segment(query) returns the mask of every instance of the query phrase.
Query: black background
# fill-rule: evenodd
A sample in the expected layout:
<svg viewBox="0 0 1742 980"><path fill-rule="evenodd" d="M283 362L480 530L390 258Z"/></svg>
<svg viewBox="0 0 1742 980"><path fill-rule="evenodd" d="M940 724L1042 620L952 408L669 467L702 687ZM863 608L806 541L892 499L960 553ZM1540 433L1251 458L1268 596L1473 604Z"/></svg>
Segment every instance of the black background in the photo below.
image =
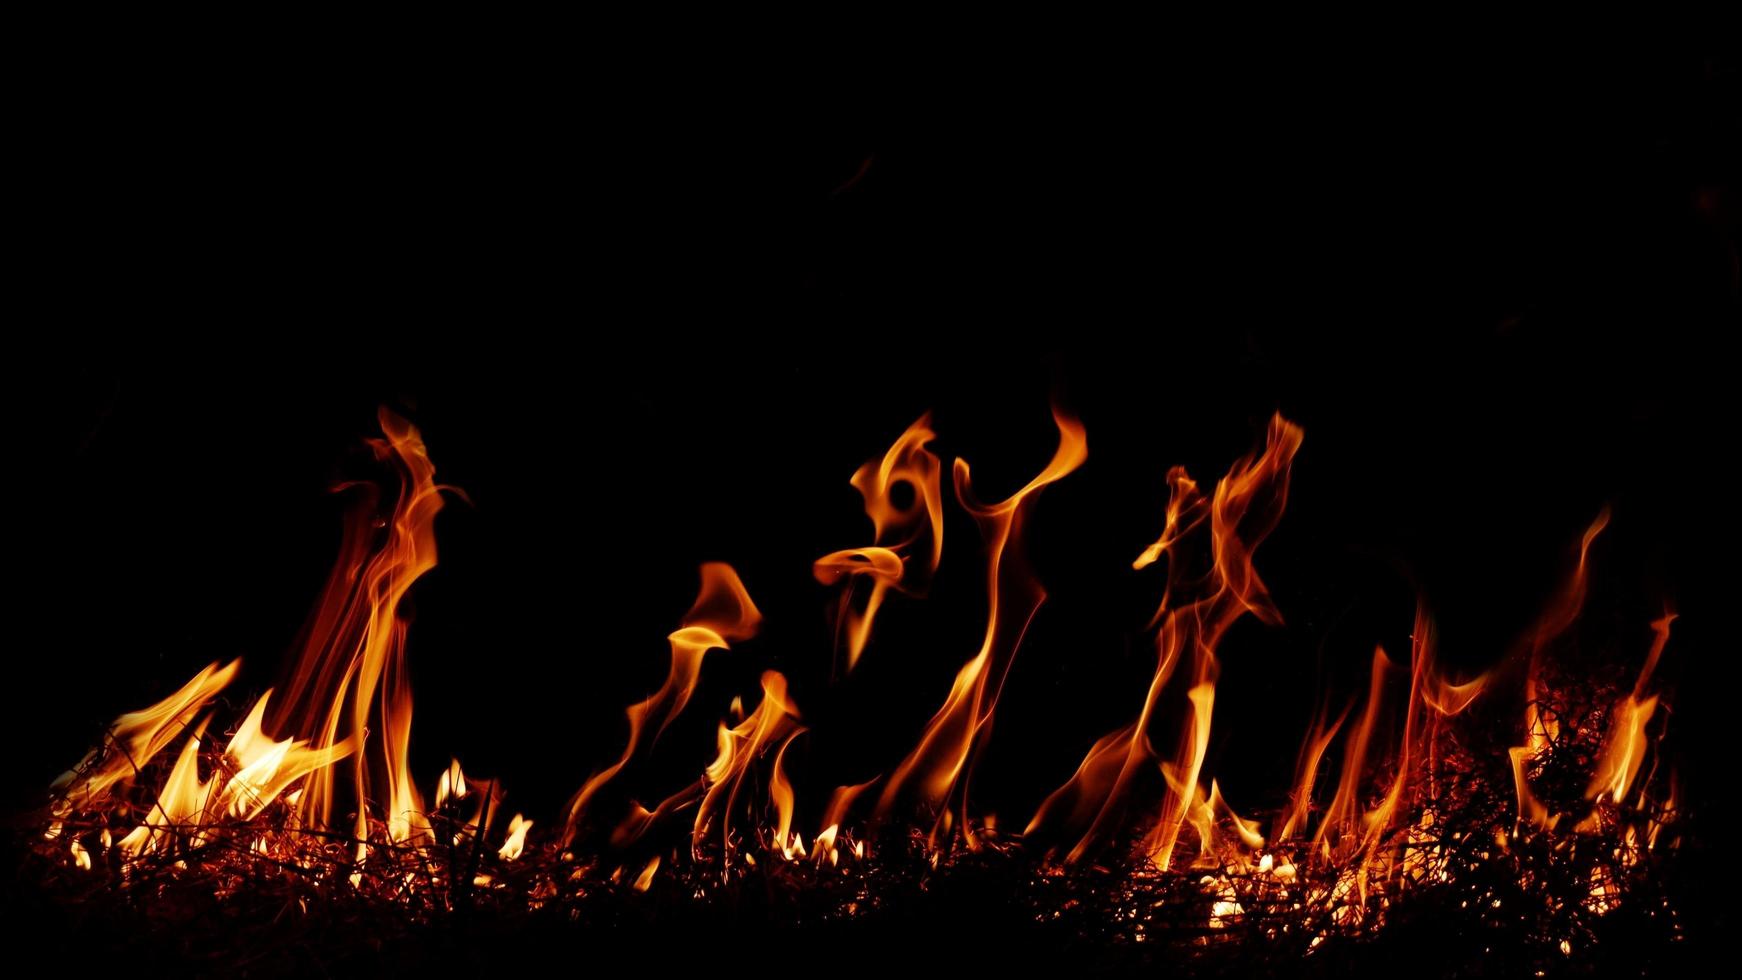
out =
<svg viewBox="0 0 1742 980"><path fill-rule="evenodd" d="M1214 480L1280 410L1306 427L1288 514L1257 560L1290 626L1240 625L1228 640L1210 771L1242 810L1277 803L1323 675L1344 695L1357 690L1374 642L1403 649L1418 588L1437 616L1448 661L1471 672L1496 662L1564 576L1580 531L1606 502L1616 517L1597 554L1592 633L1633 664L1666 597L1683 612L1665 667L1694 792L1709 792L1725 747L1728 600L1718 578L1734 494L1722 485L1737 306L1735 64L1692 56L1588 64L1536 57L1514 61L1174 64L1150 79L966 85L893 105L830 96L802 106L704 86L658 95L500 84L287 81L242 85L170 68L44 106L16 194L37 218L19 267L50 343L15 353L14 572L10 797L25 804L116 714L153 701L211 659L246 658L234 703L270 684L336 550L342 503L329 486L367 472L357 448L384 403L422 426L441 480L466 490L439 518L441 564L413 592L414 761L428 788L448 755L506 782L512 806L542 820L623 744L623 709L664 677L666 635L693 597L699 561L732 562L768 618L761 638L708 658L700 692L633 786L647 798L673 790L712 757L712 724L771 665L787 673L814 735L795 747L801 810L899 760L978 643L983 607L978 534L952 503L938 588L925 604L892 598L859 674L831 686L827 592L809 577L814 557L871 540L849 475L931 408L942 454L970 459L983 498L1001 499L1051 455L1050 395L1085 420L1090 462L1044 493L1027 547L1051 596L1018 658L975 792L1019 824L1098 736L1133 717L1154 660L1142 632L1160 584L1128 563L1159 530L1169 464Z"/></svg>

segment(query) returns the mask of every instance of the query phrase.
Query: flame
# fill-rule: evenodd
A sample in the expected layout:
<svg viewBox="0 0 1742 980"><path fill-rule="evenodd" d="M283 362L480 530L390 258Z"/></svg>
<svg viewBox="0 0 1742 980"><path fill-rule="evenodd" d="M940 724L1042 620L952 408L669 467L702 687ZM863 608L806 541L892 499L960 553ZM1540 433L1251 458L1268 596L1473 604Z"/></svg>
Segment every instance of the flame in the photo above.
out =
<svg viewBox="0 0 1742 980"><path fill-rule="evenodd" d="M1297 830L1304 830L1307 824L1319 767L1326 751L1340 729L1352 707L1352 702L1333 720L1326 724L1323 708L1314 722L1311 736L1303 742L1297 764L1297 773L1290 807L1285 811L1286 815L1273 837L1279 842L1293 839Z"/></svg>
<svg viewBox="0 0 1742 980"><path fill-rule="evenodd" d="M850 673L868 642L876 615L890 587L914 596L923 595L940 562L943 543L943 524L939 458L925 447L936 438L927 413L910 426L879 461L868 461L856 471L850 482L864 497L866 512L874 525L874 544L868 547L838 551L818 559L812 568L816 579L826 585L848 582L840 597L836 623ZM855 582L861 577L871 580L871 589L862 610L854 607ZM914 496L905 506L897 506L894 490L904 484Z"/></svg>
<svg viewBox="0 0 1742 980"><path fill-rule="evenodd" d="M202 780L199 775L198 758L207 719L202 719L187 740L153 807L147 813L145 822L123 838L119 846L130 861L146 853L167 852L182 841L190 850L206 842L198 830L205 822L216 780Z"/></svg>
<svg viewBox="0 0 1742 980"><path fill-rule="evenodd" d="M131 777L188 727L193 718L236 676L241 664L239 658L220 668L216 661L200 671L172 695L147 708L121 715L107 730L106 743L92 750L79 764L56 779L50 787L66 805L93 810L112 786Z"/></svg>
<svg viewBox="0 0 1742 980"><path fill-rule="evenodd" d="M1378 805L1364 815L1365 830L1361 843L1362 858L1357 883L1364 902L1375 870L1380 866L1380 849L1389 831L1393 828L1416 761L1433 737L1427 726L1437 725L1439 716L1428 714L1433 705L1426 694L1437 677L1434 628L1424 604L1418 603L1411 641L1411 688L1405 711L1404 730L1395 759L1395 771L1391 785Z"/></svg>
<svg viewBox="0 0 1742 980"><path fill-rule="evenodd" d="M1605 506L1583 534L1575 567L1565 587L1538 622L1530 637L1525 689L1527 750L1532 759L1559 737L1559 720L1552 712L1543 711L1542 700L1548 694L1540 676L1542 656L1546 647L1568 629L1579 617L1587 593L1589 552L1594 539L1609 525L1610 511Z"/></svg>
<svg viewBox="0 0 1742 980"><path fill-rule="evenodd" d="M668 636L671 652L670 670L664 684L651 696L627 709L630 732L626 747L616 763L593 774L569 802L563 846L567 848L579 832L586 809L601 788L613 779L634 757L652 720L656 737L684 710L694 691L705 654L711 649L729 649L729 642L743 641L755 636L762 618L737 574L728 564L712 562L701 565L702 587L695 602L681 622L680 628Z"/></svg>
<svg viewBox="0 0 1742 980"><path fill-rule="evenodd" d="M1514 651L1528 650L1526 744L1509 749L1517 806L1511 837L1500 818L1471 830L1446 819L1441 801L1465 790L1439 780L1441 753L1460 750L1448 720L1468 709L1491 682L1488 674L1459 682L1439 670L1434 625L1420 602L1410 638L1408 695L1400 709L1386 691L1402 664L1375 647L1362 712L1349 726L1358 698L1330 717L1331 697L1321 699L1296 759L1292 797L1275 821L1275 847L1228 803L1209 762L1222 637L1245 614L1274 625L1282 619L1254 565L1254 552L1281 519L1301 430L1276 415L1261 450L1236 461L1207 497L1182 467L1169 470L1163 532L1132 561L1135 570L1168 560L1153 627L1157 664L1136 721L1096 740L1071 777L1039 806L1025 834L1057 833L1071 863L1118 834L1135 781L1163 781L1159 813L1142 830L1141 856L1159 870L1193 867L1214 930L1243 919L1256 900L1252 928L1265 928L1281 900L1335 927L1378 926L1399 889L1447 881L1455 842L1486 863L1491 840L1515 862L1530 852L1511 841L1528 827L1551 832L1564 815L1536 796L1530 778L1559 740L1561 723L1539 671L1548 648L1575 623L1586 597L1588 552L1609 519L1606 510L1585 531L1572 577ZM440 886L408 869L447 866L445 881L505 890L545 874L479 872L501 786L464 775L457 758L439 774L429 815L408 772L412 706L400 604L416 579L435 564L433 521L442 499L417 429L385 410L374 453L400 477L388 519L379 519L370 487L347 523L345 543L281 699L267 689L219 752L207 742L208 707L240 667L210 664L164 701L117 719L100 747L60 779L45 838L58 860L81 870L116 869L131 886L145 880L133 862L154 855L164 867L186 869L195 850L212 862L233 854L305 869L312 850L292 849L304 836L355 861L321 876L370 894L437 894ZM1088 452L1082 425L1054 409L1060 443L1047 467L1007 500L988 506L973 496L967 463L956 461L952 485L987 542L988 609L980 650L957 671L948 696L878 793L873 819L915 802L930 821L928 862L939 869L958 832L971 850L995 837L996 817L969 813L969 784L1025 630L1047 595L1023 562L1022 535L1040 490L1082 466ZM752 711L734 696L705 770L650 810L633 801L609 840L621 849L691 805L689 862L663 844L676 883L716 856L723 881L736 854L747 867L779 856L816 865L779 871L791 880L874 875L848 817L879 779L835 788L809 848L794 827L796 796L784 757L804 728L783 674L766 670ZM885 455L853 476L875 529L874 545L821 558L812 569L820 580L845 583L837 627L848 671L858 662L887 589L922 595L942 556L941 498L928 418L919 419ZM1664 740L1654 679L1676 617L1666 608L1632 689L1612 705L1585 795L1591 805L1577 832L1614 831L1590 865L1585 909L1601 916L1618 906L1626 869L1643 864L1679 815L1680 785L1651 739ZM730 565L703 564L699 595L670 640L670 670L658 691L628 709L628 743L616 763L592 774L569 803L563 844L573 840L603 787L656 742L692 700L706 653L755 636L762 617ZM582 861L568 881L609 880L647 892L663 861L644 847L615 861ZM1313 826L1315 790L1331 744L1342 737L1333 796ZM160 787L130 787L143 766L185 735ZM355 838L330 846L326 820L337 803L356 803ZM532 822L516 812L495 857L521 861ZM1178 725L1173 746L1158 751L1152 730L1158 716ZM547 876L530 887L534 907L558 895L561 883ZM1189 578L1189 549L1207 543L1211 560L1202 575ZM1471 752L1466 747L1446 768L1461 779ZM1559 840L1554 861L1574 861L1572 840ZM895 505L900 482L915 488L912 504ZM1580 751L1597 732L1590 726L1567 743ZM451 828L451 847L435 843L432 827ZM859 578L871 579L863 607L855 605ZM134 828L116 843L108 826ZM747 812L759 820L733 838ZM343 761L350 786L334 782Z"/></svg>
<svg viewBox="0 0 1742 980"><path fill-rule="evenodd" d="M838 828L846 823L847 817L856 801L882 777L878 777L858 784L838 786L831 794L826 805L822 822L825 828Z"/></svg>
<svg viewBox="0 0 1742 980"><path fill-rule="evenodd" d="M1183 563L1169 559L1167 583L1156 614L1157 667L1136 722L1098 741L1070 780L1045 801L1028 828L1031 834L1060 819L1079 834L1065 861L1077 862L1109 833L1120 816L1132 781L1149 769L1153 755L1148 734L1164 691L1183 653L1190 656L1191 678L1187 696L1192 712L1170 767L1181 776L1179 791L1170 792L1160 818L1146 838L1144 851L1159 865L1165 868L1190 802L1207 745L1217 665L1215 651L1227 629L1247 612L1270 624L1281 621L1251 563L1257 547L1275 527L1286 504L1290 465L1302 442L1302 431L1279 414L1271 418L1263 452L1236 460L1207 501L1184 469L1177 466L1168 472L1170 495L1162 535L1132 563L1138 570L1176 552L1189 533L1209 520L1213 563L1207 580L1196 584L1204 596L1183 606L1173 606L1174 592L1185 585ZM1079 822L1089 816L1086 830Z"/></svg>
<svg viewBox="0 0 1742 980"><path fill-rule="evenodd" d="M436 564L434 521L444 502L418 428L384 407L377 416L384 436L368 442L377 460L392 466L399 483L390 515L384 520L376 516L376 487L349 483L363 492L347 523L339 557L304 634L302 649L286 682L284 708L270 724L308 741L314 749L355 753L352 788L359 803L355 831L359 839L368 837L368 803L379 789L385 798L390 836L399 841L428 831L422 805L407 766L411 702L405 656L406 623L397 612L413 583ZM327 827L335 804L335 766L311 772L298 805L304 824ZM377 753L366 754L370 733L379 733Z"/></svg>
<svg viewBox="0 0 1742 980"><path fill-rule="evenodd" d="M1362 717L1345 741L1338 788L1312 839L1328 855L1336 842L1326 839L1334 832L1340 837L1355 834L1357 816L1364 811L1362 788L1369 745L1379 718L1383 699L1385 676L1389 661L1383 648L1376 648L1373 655L1368 692Z"/></svg>
<svg viewBox="0 0 1742 980"><path fill-rule="evenodd" d="M508 829L508 835L498 853L501 858L506 861L512 861L518 859L523 852L527 833L533 825L533 821L525 819L522 814L516 813L511 819Z"/></svg>
<svg viewBox="0 0 1742 980"><path fill-rule="evenodd" d="M457 759L452 759L449 767L440 774L435 799L436 809L441 809L450 798L458 799L467 795L467 787L463 771Z"/></svg>
<svg viewBox="0 0 1742 980"><path fill-rule="evenodd" d="M1645 727L1651 719L1658 704L1657 696L1646 697L1644 693L1669 638L1671 625L1676 617L1672 612L1652 623L1655 637L1645 663L1631 691L1615 708L1596 772L1587 789L1586 796L1592 800L1608 799L1617 803L1625 798L1643 763L1646 746Z"/></svg>
<svg viewBox="0 0 1742 980"><path fill-rule="evenodd" d="M273 740L262 732L262 724L272 692L270 688L259 700L226 746L225 755L236 768L219 795L219 807L226 815L244 820L252 819L307 774L330 766L349 755L354 747L349 741L319 749L312 748L303 740Z"/></svg>
<svg viewBox="0 0 1742 980"><path fill-rule="evenodd" d="M1553 710L1545 710L1544 701L1549 694L1541 677L1543 655L1546 648L1576 622L1583 607L1588 585L1588 561L1591 545L1611 520L1606 506L1598 514L1582 535L1576 563L1565 585L1541 616L1529 634L1525 684L1525 744L1509 749L1517 802L1515 832L1531 827L1539 830L1552 828L1559 818L1558 814L1552 815L1530 787L1528 771L1531 763L1560 737L1560 720Z"/></svg>
<svg viewBox="0 0 1742 980"><path fill-rule="evenodd" d="M194 847L220 819L251 821L281 797L294 809L297 824L316 829L330 826L339 762L355 756L351 786L357 813L355 836L367 840L371 806L384 807L388 837L408 841L429 830L408 764L412 698L405 663L405 624L397 610L413 583L435 563L434 519L443 502L418 429L385 408L378 415L383 437L367 441L377 461L389 465L398 482L390 513L383 518L376 507L380 489L371 484L347 484L360 492L346 522L340 556L306 627L281 700L270 690L260 697L228 742L211 778L200 779L198 755L205 725L184 747L145 822L121 842L129 857L165 848L178 832ZM221 669L215 663L194 676L181 690L153 707L121 717L110 730L110 744L57 782L63 805L92 808L107 789L145 764L183 729L237 673L239 660Z"/></svg>
<svg viewBox="0 0 1742 980"><path fill-rule="evenodd" d="M776 754L772 767L769 786L770 801L776 811L776 828L772 839L785 853L785 857L790 860L792 856L788 837L792 823L795 795L791 784L784 771L784 756L792 741L805 730L799 727L786 737Z"/></svg>
<svg viewBox="0 0 1742 980"><path fill-rule="evenodd" d="M1170 779L1172 793L1161 818L1145 841L1145 849L1150 860L1160 869L1168 869L1181 823L1185 818L1193 795L1199 792L1197 782L1208 745L1215 693L1214 680L1195 685L1187 694L1192 707L1186 763L1181 767L1185 775L1177 781ZM1164 763L1164 772L1171 773L1176 771L1173 765ZM1203 838L1206 845L1212 842L1207 832Z"/></svg>
<svg viewBox="0 0 1742 980"><path fill-rule="evenodd" d="M722 863L728 863L731 849L730 821L737 794L750 764L776 742L797 735L798 708L788 699L785 676L770 669L761 676L762 702L736 727L730 730L720 725L719 754L706 771L705 778L708 787L697 810L691 846L699 851L717 817L722 845ZM785 826L790 826L790 790L788 786L787 812Z"/></svg>
<svg viewBox="0 0 1742 980"><path fill-rule="evenodd" d="M1030 503L1039 490L1078 469L1087 458L1086 436L1080 423L1055 407L1053 415L1061 440L1050 463L1024 487L999 504L983 505L972 494L968 463L958 458L953 473L958 501L975 519L987 543L988 616L981 650L958 671L947 700L927 725L919 743L894 771L878 802L877 815L886 815L911 781L925 805L937 811L939 821L945 820L947 797L962 784L962 829L970 846L978 846L967 817L965 776L970 757L990 723L1002 685L1031 618L1045 599L1044 590L1018 559L1005 564L1005 553L1012 539L1020 540Z"/></svg>

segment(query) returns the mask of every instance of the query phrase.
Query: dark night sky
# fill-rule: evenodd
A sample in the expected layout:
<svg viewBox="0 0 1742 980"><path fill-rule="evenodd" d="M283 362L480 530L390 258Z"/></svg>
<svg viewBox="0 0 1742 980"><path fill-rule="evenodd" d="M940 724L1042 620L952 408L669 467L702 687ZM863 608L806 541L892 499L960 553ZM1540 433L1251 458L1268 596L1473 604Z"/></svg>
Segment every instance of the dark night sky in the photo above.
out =
<svg viewBox="0 0 1742 980"><path fill-rule="evenodd" d="M799 764L825 786L867 778L904 752L978 640L978 540L953 510L938 591L926 605L894 603L853 691L829 689L825 594L808 576L816 555L870 540L849 475L930 407L946 454L966 457L995 497L1025 481L1050 454L1049 393L1083 416L1091 462L1045 495L1029 548L1053 597L1017 661L981 786L1020 815L1068 773L1090 741L1134 714L1151 661L1140 631L1157 586L1127 566L1159 528L1165 468L1182 462L1206 482L1252 446L1275 409L1306 426L1290 510L1259 558L1291 627L1236 630L1224 659L1230 732L1213 749L1225 790L1264 802L1281 790L1323 655L1336 678L1406 633L1417 587L1439 615L1449 659L1472 669L1490 664L1559 580L1580 530L1604 502L1616 508L1595 621L1628 657L1643 652L1647 619L1669 594L1685 613L1666 672L1681 679L1676 715L1701 732L1721 713L1727 605L1705 567L1728 520L1713 478L1737 311L1734 65L1691 58L1600 65L1278 66L1231 81L1208 65L1110 95L1090 82L876 111L791 109L759 121L684 98L593 102L492 90L376 102L339 91L237 90L193 78L73 94L78 113L44 111L28 187L36 246L18 271L43 291L34 320L49 342L9 357L24 435L14 441L15 621L32 624L10 658L24 702L14 795L55 775L110 716L146 703L210 660L243 654L249 691L268 684L337 547L340 508L325 487L350 474L378 403L401 408L423 427L441 478L469 492L440 518L442 563L414 593L415 757L431 781L447 754L507 779L514 806L545 816L622 742L622 709L664 674L664 637L692 598L698 561L733 562L769 618L763 638L709 659L701 693L661 750L679 780L712 756L711 724L767 665L787 671L818 735Z"/></svg>

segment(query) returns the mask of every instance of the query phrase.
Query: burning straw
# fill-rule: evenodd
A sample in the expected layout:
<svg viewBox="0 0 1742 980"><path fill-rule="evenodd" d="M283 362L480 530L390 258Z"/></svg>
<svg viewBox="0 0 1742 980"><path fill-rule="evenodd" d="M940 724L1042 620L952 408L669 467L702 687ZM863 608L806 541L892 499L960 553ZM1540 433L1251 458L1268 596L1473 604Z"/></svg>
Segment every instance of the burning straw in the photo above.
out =
<svg viewBox="0 0 1742 980"><path fill-rule="evenodd" d="M361 486L340 556L279 699L269 690L225 737L213 705L239 668L212 664L159 704L118 718L84 761L61 777L25 851L29 877L62 906L126 935L152 929L179 953L211 955L229 968L270 970L278 954L318 968L461 923L486 935L536 934L597 943L679 925L706 930L754 919L763 928L925 935L940 920L977 922L1027 944L1111 966L1188 961L1203 970L1327 972L1393 955L1426 934L1453 940L1452 967L1478 955L1547 972L1613 963L1616 947L1671 948L1684 937L1672 886L1684 822L1664 740L1668 713L1653 675L1670 641L1673 613L1658 619L1638 673L1605 685L1559 675L1553 651L1585 604L1590 546L1609 518L1593 521L1566 582L1519 647L1489 676L1452 678L1437 663L1433 622L1421 608L1407 652L1375 651L1365 694L1319 713L1303 738L1291 797L1273 812L1237 814L1205 766L1223 635L1241 617L1282 625L1253 558L1282 515L1301 430L1277 416L1259 451L1236 462L1208 493L1176 467L1162 535L1134 563L1168 569L1153 627L1157 669L1129 724L1102 737L1017 835L974 810L970 779L1027 623L1046 595L1021 558L1024 526L1034 496L1082 464L1088 449L1081 423L1055 412L1060 443L1052 462L1010 499L987 506L973 497L966 463L953 467L955 494L987 538L985 636L914 748L892 773L835 789L816 833L800 829L784 751L806 728L782 674L764 673L760 703L719 726L716 757L699 778L647 808L613 789L690 703L708 652L754 638L762 616L730 566L704 565L700 595L673 634L666 684L627 711L628 740L616 762L586 778L559 821L504 817L502 788L449 766L427 806L406 765L411 703L398 602L435 560L433 520L442 496L417 429L385 410L375 455L399 480L384 513L380 488ZM872 647L874 617L889 592L920 598L942 554L942 486L928 418L853 477L875 527L874 544L819 559L817 578L840 587L841 684ZM1508 685L1523 694L1520 712L1506 720ZM896 483L914 492L897 506Z"/></svg>

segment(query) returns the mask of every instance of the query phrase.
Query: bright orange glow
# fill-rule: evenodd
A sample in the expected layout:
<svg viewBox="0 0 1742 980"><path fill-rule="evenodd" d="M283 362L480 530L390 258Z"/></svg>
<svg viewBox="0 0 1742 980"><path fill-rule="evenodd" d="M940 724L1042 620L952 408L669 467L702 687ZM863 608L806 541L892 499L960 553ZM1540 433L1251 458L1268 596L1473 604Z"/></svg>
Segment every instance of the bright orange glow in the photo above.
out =
<svg viewBox="0 0 1742 980"><path fill-rule="evenodd" d="M691 846L699 851L706 835L715 829L716 820L722 848L722 863L729 863L732 847L730 823L737 795L750 765L776 743L797 733L798 708L788 699L786 679L780 672L769 670L762 675L763 701L734 729L720 728L719 755L706 771L707 789L698 807ZM787 824L790 825L790 797Z"/></svg>
<svg viewBox="0 0 1742 980"><path fill-rule="evenodd" d="M205 825L215 780L201 780L198 768L198 756L205 727L203 720L188 738L154 805L146 813L145 822L123 838L119 846L130 860L143 854L168 852L179 847L191 850L205 843L206 839L197 829Z"/></svg>
<svg viewBox="0 0 1742 980"><path fill-rule="evenodd" d="M849 673L855 667L868 642L876 615L891 587L911 595L923 595L942 558L943 518L939 458L925 447L935 438L928 413L910 426L879 461L866 462L852 477L851 483L861 493L874 528L874 545L834 552L814 562L814 575L825 586L847 581L838 603L837 628ZM872 586L862 609L854 606L857 579L868 578ZM897 486L912 498L903 503L897 503Z"/></svg>
<svg viewBox="0 0 1742 980"><path fill-rule="evenodd" d="M1192 707L1188 743L1189 747L1184 764L1176 769L1171 763L1164 763L1164 772L1183 773L1177 780L1169 780L1172 792L1162 816L1145 841L1144 847L1150 860L1160 869L1168 869L1181 824L1191 807L1193 798L1200 794L1197 782L1208 746L1215 694L1213 680L1193 686L1187 695ZM1214 843L1212 835L1206 832L1201 836L1206 847ZM1211 820L1206 803L1204 821Z"/></svg>
<svg viewBox="0 0 1742 980"><path fill-rule="evenodd" d="M699 678L703 658L710 649L729 649L729 643L747 640L756 634L762 618L734 569L724 563L710 562L701 566L702 587L695 602L683 619L681 628L669 635L671 663L665 683L652 695L627 709L630 733L626 747L616 763L593 774L569 802L563 846L568 847L580 829L589 803L636 755L651 724L657 737L686 707Z"/></svg>
<svg viewBox="0 0 1742 980"><path fill-rule="evenodd" d="M321 749L312 749L302 740L274 740L263 734L261 727L271 693L269 689L259 700L226 746L225 755L235 767L219 798L219 807L228 816L245 820L252 819L307 774L330 766L351 753L353 746L349 741Z"/></svg>
<svg viewBox="0 0 1742 980"><path fill-rule="evenodd" d="M467 795L467 787L464 774L457 759L453 759L448 768L441 773L435 798L435 805L438 810L445 805L449 799L458 799Z"/></svg>
<svg viewBox="0 0 1742 980"><path fill-rule="evenodd" d="M784 769L784 759L786 751L793 741L804 730L800 728L793 731L782 743L776 754L771 771L769 783L770 802L776 812L776 825L772 840L774 846L783 850L788 859L792 857L789 834L791 830L795 797L793 789Z"/></svg>
<svg viewBox="0 0 1742 980"><path fill-rule="evenodd" d="M1675 614L1668 613L1652 624L1655 637L1645 663L1630 693L1615 707L1601 754L1599 766L1587 790L1587 799L1598 800L1604 798L1618 803L1625 798L1643 763L1647 747L1645 728L1652 718L1658 703L1657 696L1646 697L1644 692L1668 641Z"/></svg>
<svg viewBox="0 0 1742 980"><path fill-rule="evenodd" d="M1107 898L1136 941L1162 938L1168 915L1187 909L1196 941L1262 934L1283 948L1310 951L1340 932L1378 928L1406 889L1441 887L1470 871L1468 901L1487 914L1538 890L1561 921L1529 941L1563 953L1599 935L1577 916L1657 904L1636 878L1682 843L1683 788L1674 769L1673 691L1656 680L1676 615L1666 607L1631 689L1549 690L1574 673L1549 659L1572 633L1590 591L1590 550L1610 519L1606 509L1584 531L1574 569L1496 668L1472 677L1443 670L1437 626L1419 597L1404 659L1400 623L1377 627L1364 691L1296 685L1280 670L1258 687L1225 685L1220 728L1215 714L1225 638L1243 617L1279 626L1283 615L1254 565L1256 552L1282 519L1303 431L1276 414L1260 446L1203 489L1179 466L1168 471L1162 531L1131 563L1156 609L1146 628L1156 659L1142 699L1115 706L1129 723L1096 739L1068 779L1042 801L1025 829L974 808L973 780L1025 633L1048 595L1026 561L1027 533L1042 491L1087 462L1085 428L1055 406L1056 450L1041 471L1001 503L980 502L964 461L952 465L953 492L985 541L985 619L979 647L955 672L947 696L888 774L832 790L807 847L796 785L813 772L865 774L858 740L884 737L876 725L792 747L807 730L783 672L762 669L756 702L735 668L701 686L705 657L757 636L763 617L731 565L703 563L696 599L669 637L669 665L657 690L627 708L627 741L614 762L592 771L566 805L560 847L527 846L533 821L516 812L493 850L491 822L507 796L500 781L466 775L456 757L438 776L427 810L409 767L413 710L402 603L435 561L434 523L444 496L416 427L383 409L373 455L398 485L357 484L339 555L283 684L260 695L232 733L215 707L240 665L211 663L164 700L115 720L101 745L60 778L30 842L56 862L139 895L193 868L210 869L222 902L249 877L229 862L256 862L262 874L344 890L346 900L403 902L412 916L462 910L475 899L542 907L602 894L633 903L666 870L659 901L707 897L713 888L769 890L829 883L821 916L854 916L888 905L888 886L927 888L954 867L979 866L1008 851L1032 855L1031 880L1057 879L1067 908ZM864 718L831 698L875 682L881 659L853 683L840 683L862 658L887 591L924 595L941 562L944 506L928 416L852 477L874 527L873 543L816 560L813 576L837 587L835 686L822 693L817 648L804 649L802 623L766 661L791 666L813 722ZM1227 736L1230 702L1258 689L1263 713L1314 707L1286 787L1244 784L1221 764L1251 750ZM707 763L705 735L673 724L697 697L721 714ZM1339 639L1361 633L1319 619L1306 630ZM1222 794L1225 777L1243 811L1263 815L1270 839ZM1524 892L1487 887L1493 870L1515 875ZM641 778L666 780L659 796L631 797ZM1277 667L1228 653L1231 671ZM1525 693L1526 737L1516 739L1517 702L1518 687ZM1500 736L1469 730L1501 716ZM1042 722L1077 717L1044 705ZM1516 808L1503 798L1509 763ZM1373 636L1335 655L1364 653ZM1094 862L1082 875L1059 865Z"/></svg>
<svg viewBox="0 0 1742 980"><path fill-rule="evenodd" d="M525 819L523 815L517 813L511 818L506 839L498 854L504 861L512 861L518 859L523 852L527 833L533 825L532 821Z"/></svg>
<svg viewBox="0 0 1742 980"><path fill-rule="evenodd" d="M1075 863L1111 834L1123 816L1125 796L1138 775L1155 771L1149 732L1177 663L1184 657L1191 663L1187 699L1190 713L1169 765L1180 778L1180 790L1169 792L1160 817L1145 840L1145 853L1164 868L1188 811L1209 734L1217 665L1215 650L1231 625L1248 612L1267 624L1281 621L1251 563L1256 549L1277 523L1286 504L1289 470L1302 441L1302 431L1277 414L1270 422L1263 452L1236 460L1207 501L1184 469L1176 467L1167 474L1170 491L1162 535L1139 555L1133 566L1140 569L1174 553L1208 517L1212 564L1205 581L1187 582L1184 562L1169 559L1167 582L1155 617L1157 666L1136 723L1099 740L1068 783L1049 797L1029 826L1029 832L1043 831L1056 819L1060 831L1077 835L1065 859ZM1202 597L1181 606L1174 605L1175 593L1189 587Z"/></svg>
<svg viewBox="0 0 1742 980"><path fill-rule="evenodd" d="M111 786L130 777L177 737L183 734L193 719L235 676L240 667L240 659L221 667L215 662L204 668L173 694L148 708L122 715L109 728L105 744L91 751L79 764L56 779L50 788L62 795L68 804L87 809L96 809Z"/></svg>
<svg viewBox="0 0 1742 980"><path fill-rule="evenodd" d="M1314 723L1311 736L1302 743L1297 763L1295 786L1290 805L1274 835L1278 842L1292 840L1298 832L1303 832L1308 823L1313 793L1320 764L1326 751L1347 717L1352 705L1347 705L1335 719L1327 723L1322 712Z"/></svg>
<svg viewBox="0 0 1742 980"><path fill-rule="evenodd" d="M1055 408L1054 415L1060 442L1051 462L1025 486L999 504L983 505L972 494L968 463L958 458L953 473L958 501L975 519L987 544L988 615L981 650L959 670L946 701L927 725L917 747L896 767L879 801L876 814L885 816L911 785L923 806L935 812L934 838L946 827L948 797L961 785L962 831L970 847L978 844L966 812L965 772L970 766L970 757L992 718L1003 682L1029 623L1046 594L1020 559L1005 562L1007 548L1013 539L1019 540L1033 499L1040 490L1079 468L1087 458L1086 436L1079 422Z"/></svg>
<svg viewBox="0 0 1742 980"><path fill-rule="evenodd" d="M1530 636L1525 690L1526 708L1525 728L1529 755L1534 757L1559 737L1559 719L1542 709L1542 702L1549 694L1541 679L1541 662L1546 648L1577 620L1582 609L1588 585L1588 561L1591 545L1608 524L1611 515L1605 506L1582 536L1576 564L1566 585L1540 619Z"/></svg>

